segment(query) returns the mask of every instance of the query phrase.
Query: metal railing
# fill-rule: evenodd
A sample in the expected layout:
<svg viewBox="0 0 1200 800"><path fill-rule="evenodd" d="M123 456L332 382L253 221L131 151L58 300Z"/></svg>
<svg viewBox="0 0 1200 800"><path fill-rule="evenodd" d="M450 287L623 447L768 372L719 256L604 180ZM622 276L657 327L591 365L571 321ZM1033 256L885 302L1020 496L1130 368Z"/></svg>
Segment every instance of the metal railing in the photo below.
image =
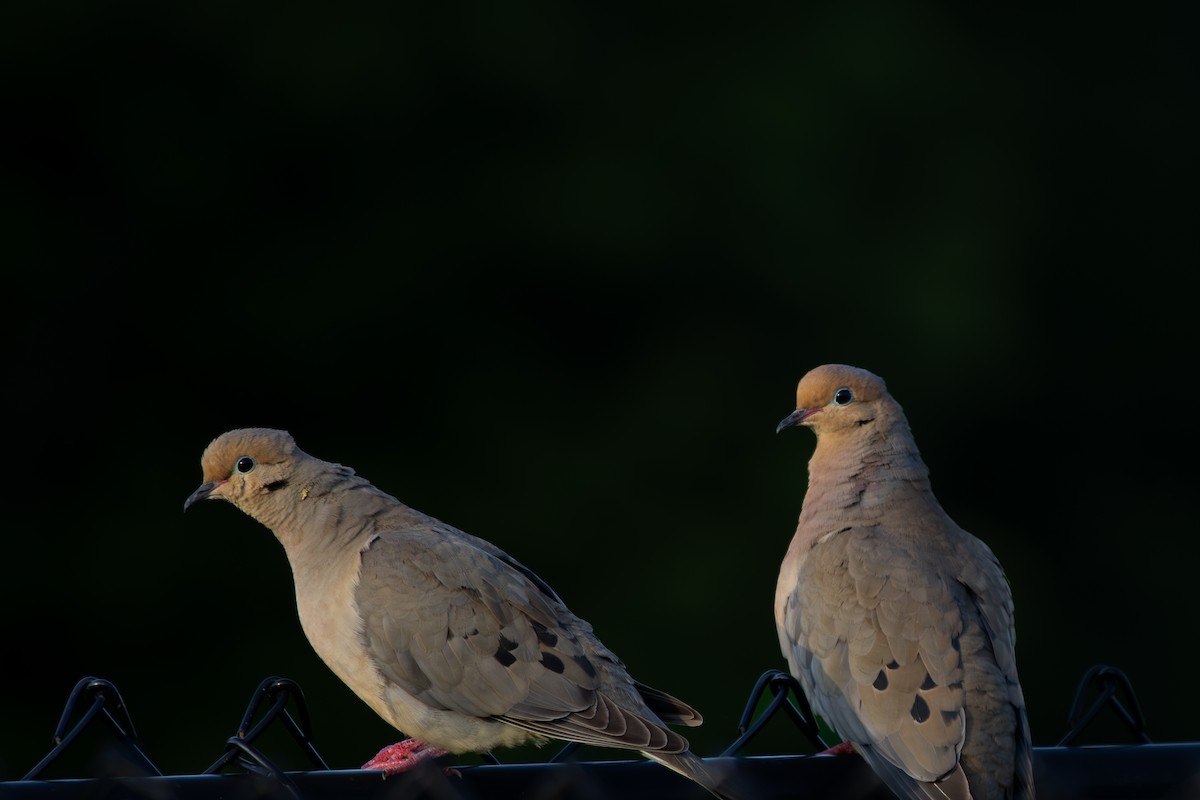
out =
<svg viewBox="0 0 1200 800"><path fill-rule="evenodd" d="M128 708L113 683L98 677L84 677L71 691L53 737L53 747L19 782L0 782L0 797L36 798L189 796L202 797L384 797L382 772L358 770L332 770L316 749L304 694L295 680L271 675L257 686L234 734L225 741L223 754L197 776L164 776L140 745ZM1095 781L1128 782L1138 769L1145 771L1145 786L1118 796L1181 799L1200 789L1200 744L1154 745L1129 680L1118 668L1099 664L1088 670L1079 682L1063 736L1052 748L1034 748L1040 800L1098 796L1090 789L1071 785L1091 775ZM813 759L809 756L743 756L739 755L772 719L784 715L803 734L818 754L828 749L798 682L788 673L770 669L760 676L749 695L733 741L715 758L735 760L765 797L800 796L804 797L847 796L846 786L855 785L858 797L889 798L889 793L858 758ZM531 792L530 797L618 797L629 800L645 797L708 797L701 789L650 762L623 761L575 763L572 758L580 745L571 743L542 764L502 764L492 753L484 754L485 764L456 770L458 780L440 787L431 797L484 797L506 792L522 781L546 780L554 768L576 771L555 774L553 794ZM47 780L43 776L89 727L102 724L141 777ZM284 772L256 744L263 733L276 725L287 731L313 767L307 772ZM1127 727L1137 743L1126 747L1081 747L1071 744L1106 709ZM569 788L570 781L586 775L623 788L617 792L579 792ZM242 794L230 785L210 782L237 777L223 772L234 767L261 780ZM428 774L412 778L422 787L402 796L423 797L431 785ZM410 779L407 774L387 779L387 797ZM1086 761L1098 749L1104 762ZM797 796L794 786L806 787ZM444 781L443 770L433 770Z"/></svg>

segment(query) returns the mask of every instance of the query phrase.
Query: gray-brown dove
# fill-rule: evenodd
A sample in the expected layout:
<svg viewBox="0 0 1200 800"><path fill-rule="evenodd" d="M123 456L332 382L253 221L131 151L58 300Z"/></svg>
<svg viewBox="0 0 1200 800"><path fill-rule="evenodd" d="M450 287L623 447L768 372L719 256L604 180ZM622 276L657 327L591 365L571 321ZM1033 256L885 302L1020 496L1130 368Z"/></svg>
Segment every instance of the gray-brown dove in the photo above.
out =
<svg viewBox="0 0 1200 800"><path fill-rule="evenodd" d="M556 739L639 751L723 797L731 797L715 769L690 751L688 741L666 725L699 726L702 715L682 701L633 680L622 663L542 579L498 547L406 506L346 467L308 456L284 430L253 428L229 431L211 442L202 456L203 483L185 502L184 509L205 498L226 500L270 529L282 544L292 567L300 621L309 641L321 658L366 704L411 739L387 747L363 767L399 773L427 758Z"/></svg>
<svg viewBox="0 0 1200 800"><path fill-rule="evenodd" d="M815 712L861 755L900 798L1032 799L1034 795L1030 733L1015 658L1014 609L1008 581L996 557L984 543L958 526L939 505L904 413L878 376L859 368L835 364L816 367L798 382L796 410L780 422L777 431L794 426L811 427L817 438L798 526L781 566L775 601L775 617L782 652Z"/></svg>

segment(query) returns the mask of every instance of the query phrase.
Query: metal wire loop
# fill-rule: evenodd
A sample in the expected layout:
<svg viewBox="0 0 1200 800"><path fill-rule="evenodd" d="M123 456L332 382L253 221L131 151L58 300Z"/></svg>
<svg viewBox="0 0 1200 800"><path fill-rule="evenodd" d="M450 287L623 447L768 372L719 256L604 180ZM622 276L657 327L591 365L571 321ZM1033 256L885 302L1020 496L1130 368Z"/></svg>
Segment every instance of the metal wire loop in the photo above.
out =
<svg viewBox="0 0 1200 800"><path fill-rule="evenodd" d="M273 722L280 721L301 747L315 767L322 770L330 769L312 743L310 719L302 690L294 680L277 676L272 676L263 680L254 692L237 730L236 736L227 740L225 753L202 774L210 774L218 771L239 755L248 755L259 765L278 771L252 744ZM251 728L252 722L264 701L271 701L261 720ZM287 710L288 703L294 701L299 723Z"/></svg>
<svg viewBox="0 0 1200 800"><path fill-rule="evenodd" d="M21 780L31 780L57 759L101 712L109 728L119 741L134 752L142 761L149 774L161 776L161 772L137 745L137 736L130 716L120 693L110 681L90 676L78 681L69 696L54 735L55 747ZM83 714L78 722L70 727L70 722L85 694L91 695L91 705Z"/></svg>
<svg viewBox="0 0 1200 800"><path fill-rule="evenodd" d="M813 712L797 680L787 672L774 669L765 672L760 676L752 690L738 725L739 737L720 755L724 757L735 755L752 739L781 708L785 711L814 747L821 751L828 749L820 734ZM769 688L774 696L765 710L754 720L754 714L764 693ZM788 698L789 692L795 696L801 707L797 707Z"/></svg>
<svg viewBox="0 0 1200 800"><path fill-rule="evenodd" d="M1055 746L1064 746L1075 740L1103 707L1111 707L1139 741L1146 744L1152 742L1147 732L1144 718L1128 677L1121 670L1107 665L1099 664L1090 668L1080 680L1068 717L1069 730ZM1087 708L1083 708L1086 694L1093 686L1099 687L1098 695Z"/></svg>
<svg viewBox="0 0 1200 800"><path fill-rule="evenodd" d="M285 788L292 797L299 798L300 792L294 781L263 755L260 751L238 736L228 738L226 743L227 753L240 754L240 763L250 772L265 777L274 781L277 787ZM264 792L265 796L274 792Z"/></svg>

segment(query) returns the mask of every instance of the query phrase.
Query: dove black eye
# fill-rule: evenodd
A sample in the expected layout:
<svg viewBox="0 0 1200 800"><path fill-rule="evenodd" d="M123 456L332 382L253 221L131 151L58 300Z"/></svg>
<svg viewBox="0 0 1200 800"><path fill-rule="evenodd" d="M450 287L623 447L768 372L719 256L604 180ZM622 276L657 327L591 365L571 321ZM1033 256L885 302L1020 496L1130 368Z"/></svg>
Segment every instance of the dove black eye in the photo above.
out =
<svg viewBox="0 0 1200 800"><path fill-rule="evenodd" d="M854 398L853 392L847 387L840 387L835 393L833 399L834 405L843 406L853 402Z"/></svg>
<svg viewBox="0 0 1200 800"><path fill-rule="evenodd" d="M235 464L235 472L243 474L250 472L255 467L256 463L253 458L246 456L241 456Z"/></svg>

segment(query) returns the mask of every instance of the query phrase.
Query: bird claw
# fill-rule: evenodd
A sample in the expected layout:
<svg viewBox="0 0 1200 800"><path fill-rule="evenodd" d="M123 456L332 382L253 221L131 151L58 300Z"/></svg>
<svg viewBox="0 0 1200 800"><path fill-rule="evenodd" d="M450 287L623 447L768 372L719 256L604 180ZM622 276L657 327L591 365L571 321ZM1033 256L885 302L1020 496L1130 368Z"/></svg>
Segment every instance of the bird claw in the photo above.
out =
<svg viewBox="0 0 1200 800"><path fill-rule="evenodd" d="M385 776L398 774L409 771L422 762L435 759L448 753L444 750L415 739L408 739L383 748L371 759L363 765L362 769L383 771ZM444 773L453 777L461 774L453 768L444 768Z"/></svg>

